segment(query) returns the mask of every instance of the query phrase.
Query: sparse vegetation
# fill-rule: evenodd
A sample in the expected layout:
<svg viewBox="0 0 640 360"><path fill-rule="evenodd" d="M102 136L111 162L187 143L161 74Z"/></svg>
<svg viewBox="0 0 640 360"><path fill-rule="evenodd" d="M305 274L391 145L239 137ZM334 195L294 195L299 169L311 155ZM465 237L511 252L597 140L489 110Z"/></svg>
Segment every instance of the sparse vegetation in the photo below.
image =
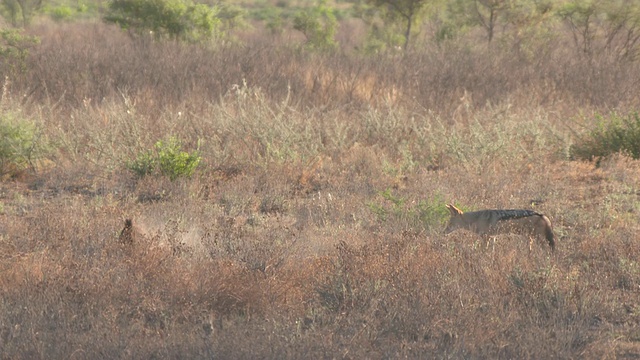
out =
<svg viewBox="0 0 640 360"><path fill-rule="evenodd" d="M407 230L419 231L422 230L441 230L442 225L448 218L448 212L441 196L435 196L431 199L415 201L408 203L407 199L394 195L393 190L389 188L379 192L379 196L383 200L380 202L373 201L367 205L372 212L376 214L380 223L391 222L389 223L403 224Z"/></svg>
<svg viewBox="0 0 640 360"><path fill-rule="evenodd" d="M349 16L350 2L325 2L336 13L335 46L331 51L308 51L303 33L293 28L293 18L303 5L277 2L280 18L271 34L256 17L239 27L232 7L219 25L232 38L215 46L174 38L167 33L155 39L122 31L119 27L99 21L37 19L22 34L39 38L20 59L20 72L2 65L0 216L0 354L2 358L185 358L189 359L442 358L629 358L639 356L640 160L630 156L638 120L640 65L633 57L595 50L588 56L574 47L574 33L554 6L547 9L541 1L520 0L499 18L488 46L486 28L468 21L463 29L442 3L413 24L410 51L361 51L369 37L367 25ZM529 251L529 239L513 233L486 239L462 230L443 235L446 203L463 204L466 211L487 208L531 208L549 216L558 239L554 253L542 242ZM31 166L34 146L47 140L46 166ZM273 4L234 2L252 15ZM593 50L605 45L604 26L593 39ZM590 114L604 114L596 131ZM619 148L596 163L590 157ZM616 46L636 47L615 37ZM611 21L601 15L599 26Z"/></svg>
<svg viewBox="0 0 640 360"><path fill-rule="evenodd" d="M14 29L10 29L8 30L0 30L0 60L1 68L6 78L13 75L17 72L25 70L27 57L30 49L34 47L39 43L39 39L34 36L25 35L22 31Z"/></svg>
<svg viewBox="0 0 640 360"><path fill-rule="evenodd" d="M28 26L33 17L42 7L45 2L44 0L2 0L0 8L0 12L5 19L9 20L13 26Z"/></svg>
<svg viewBox="0 0 640 360"><path fill-rule="evenodd" d="M302 10L297 13L293 20L293 28L303 33L306 38L306 46L311 49L321 51L333 50L337 45L334 38L337 28L337 20L333 9L329 8L324 1L320 1L315 7L306 10Z"/></svg>
<svg viewBox="0 0 640 360"><path fill-rule="evenodd" d="M169 177L172 181L180 177L192 177L201 160L197 150L190 153L183 150L181 141L177 138L173 136L165 140L160 140L154 144L154 150L150 150L142 152L133 160L128 163L127 167L139 178L156 173Z"/></svg>
<svg viewBox="0 0 640 360"><path fill-rule="evenodd" d="M430 5L434 5L435 1L423 0L405 0L401 1L389 0L367 0L367 2L378 9L382 13L381 17L385 19L388 27L399 23L403 33L403 48L406 50L409 46L410 41L412 34L412 30L417 24L420 17L424 15L425 9Z"/></svg>
<svg viewBox="0 0 640 360"><path fill-rule="evenodd" d="M215 36L221 23L217 9L204 4L197 4L189 0L112 0L109 4L108 11L104 18L105 22L114 23L126 30L130 30L139 34L147 33L158 39L167 38L183 40L191 42L198 42L208 40Z"/></svg>
<svg viewBox="0 0 640 360"><path fill-rule="evenodd" d="M575 157L584 160L591 160L596 159L600 160L604 157L617 153L623 153L635 159L640 159L640 115L636 112L624 116L614 113L607 117L597 116L597 122L594 129L589 132L585 137L580 139L573 147L573 153Z"/></svg>
<svg viewBox="0 0 640 360"><path fill-rule="evenodd" d="M28 169L35 169L36 162L40 160L44 152L44 145L39 137L38 131L33 123L19 118L8 112L0 113L0 179L7 177L15 177L21 174Z"/></svg>
<svg viewBox="0 0 640 360"><path fill-rule="evenodd" d="M158 141L155 146L157 151L157 155L158 165L161 173L174 180L179 177L188 177L192 176L201 161L201 157L199 156L197 151L190 153L182 150L182 145L181 141L174 137L170 137L167 141Z"/></svg>

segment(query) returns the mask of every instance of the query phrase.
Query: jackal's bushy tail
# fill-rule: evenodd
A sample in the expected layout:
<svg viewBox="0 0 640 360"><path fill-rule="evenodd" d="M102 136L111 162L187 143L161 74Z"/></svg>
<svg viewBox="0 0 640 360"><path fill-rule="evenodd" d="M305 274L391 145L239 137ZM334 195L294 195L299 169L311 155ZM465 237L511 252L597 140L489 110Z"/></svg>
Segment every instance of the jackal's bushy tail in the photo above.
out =
<svg viewBox="0 0 640 360"><path fill-rule="evenodd" d="M552 250L555 250L555 237L554 233L552 229L551 223L548 217L544 215L542 215L542 217L546 224L544 232L545 237L549 244Z"/></svg>

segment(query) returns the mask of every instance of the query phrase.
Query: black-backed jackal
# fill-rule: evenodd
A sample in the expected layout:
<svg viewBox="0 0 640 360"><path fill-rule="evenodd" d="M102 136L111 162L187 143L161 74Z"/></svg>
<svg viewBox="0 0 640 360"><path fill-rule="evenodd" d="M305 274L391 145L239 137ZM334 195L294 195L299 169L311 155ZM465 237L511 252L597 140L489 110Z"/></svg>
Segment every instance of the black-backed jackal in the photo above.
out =
<svg viewBox="0 0 640 360"><path fill-rule="evenodd" d="M533 238L537 237L546 239L553 251L555 248L555 238L549 218L542 214L531 210L515 209L507 209L485 210L469 212L464 212L449 203L446 207L450 211L451 217L445 231L445 235L457 229L466 229L482 235L492 235L508 233L520 234L529 236L530 240L530 250Z"/></svg>

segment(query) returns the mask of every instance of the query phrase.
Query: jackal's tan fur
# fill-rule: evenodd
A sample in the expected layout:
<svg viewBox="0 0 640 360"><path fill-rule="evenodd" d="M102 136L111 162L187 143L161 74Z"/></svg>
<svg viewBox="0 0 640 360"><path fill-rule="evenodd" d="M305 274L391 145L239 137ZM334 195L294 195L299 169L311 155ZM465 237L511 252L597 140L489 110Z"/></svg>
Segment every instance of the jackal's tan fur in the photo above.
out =
<svg viewBox="0 0 640 360"><path fill-rule="evenodd" d="M446 208L450 211L451 217L445 231L446 235L447 234L457 229L466 229L482 235L492 235L508 233L522 234L528 236L532 239L536 237L546 239L552 250L555 249L555 238L549 218L542 214L531 210L515 209L507 209L485 210L469 212L465 213L449 203Z"/></svg>

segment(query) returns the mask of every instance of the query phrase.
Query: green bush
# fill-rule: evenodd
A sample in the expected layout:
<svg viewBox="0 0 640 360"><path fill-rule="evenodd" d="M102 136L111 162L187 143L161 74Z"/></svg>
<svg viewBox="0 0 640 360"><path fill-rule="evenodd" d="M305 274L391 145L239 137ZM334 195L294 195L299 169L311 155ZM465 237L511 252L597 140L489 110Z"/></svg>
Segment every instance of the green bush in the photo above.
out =
<svg viewBox="0 0 640 360"><path fill-rule="evenodd" d="M317 6L297 13L294 18L294 29L302 32L305 36L307 40L306 47L315 50L324 51L334 49L337 45L335 38L338 23L333 9L329 8L322 0Z"/></svg>
<svg viewBox="0 0 640 360"><path fill-rule="evenodd" d="M201 158L197 151L190 153L183 151L181 141L174 137L170 137L166 142L158 141L155 145L158 155L158 163L160 171L164 176L169 176L172 181L179 177L188 177L192 176L200 162Z"/></svg>
<svg viewBox="0 0 640 360"><path fill-rule="evenodd" d="M227 33L234 29L238 29L245 28L248 26L244 19L246 15L246 10L236 5L225 3L220 3L217 8L217 18L220 19L221 28L223 29L223 32Z"/></svg>
<svg viewBox="0 0 640 360"><path fill-rule="evenodd" d="M170 137L165 141L161 140L155 143L153 150L146 151L140 154L133 160L127 163L127 168L140 178L154 173L169 177L173 181L180 177L192 177L201 160L198 150L190 153L182 149L182 142L175 137Z"/></svg>
<svg viewBox="0 0 640 360"><path fill-rule="evenodd" d="M132 172L138 177L140 178L144 177L153 173L156 166L156 156L153 151L147 151L140 154L133 160L127 163L127 168Z"/></svg>
<svg viewBox="0 0 640 360"><path fill-rule="evenodd" d="M26 60L29 54L29 49L39 44L39 38L32 36L25 35L21 30L10 29L8 30L0 30L0 62L1 66L0 71L7 75L16 72L20 72L26 70Z"/></svg>
<svg viewBox="0 0 640 360"><path fill-rule="evenodd" d="M619 60L636 58L640 50L637 35L640 30L640 5L636 2L613 0L585 1L571 0L559 6L556 12L560 19L568 25L575 48L582 54L588 57L603 54L612 54Z"/></svg>
<svg viewBox="0 0 640 360"><path fill-rule="evenodd" d="M571 151L573 157L579 159L587 160L600 159L615 153L624 153L636 159L640 159L640 115L636 112L625 116L620 116L614 113L606 119L601 116L597 117L597 123L596 127L572 146Z"/></svg>
<svg viewBox="0 0 640 360"><path fill-rule="evenodd" d="M218 8L202 4L196 4L189 0L113 0L109 4L104 20L110 23L114 23L125 29L141 34L150 32L157 38L165 37L192 42L197 42L210 39L217 35L221 25L221 21L218 16Z"/></svg>
<svg viewBox="0 0 640 360"><path fill-rule="evenodd" d="M69 6L65 5L61 5L52 8L48 10L48 12L52 19L58 22L62 22L71 20L75 16L76 12L74 9Z"/></svg>
<svg viewBox="0 0 640 360"><path fill-rule="evenodd" d="M31 22L32 18L39 12L45 2L42 0L3 0L0 4L0 14L15 27L21 26L24 27L28 26Z"/></svg>
<svg viewBox="0 0 640 360"><path fill-rule="evenodd" d="M437 195L430 199L421 201L408 203L406 198L395 195L391 189L387 189L378 193L383 201L378 203L373 201L367 204L368 208L377 216L380 222L395 221L405 221L409 226L416 227L421 227L428 230L440 228L447 219L449 213L441 196Z"/></svg>
<svg viewBox="0 0 640 360"><path fill-rule="evenodd" d="M0 178L17 176L24 171L33 166L34 162L40 153L40 149L37 142L38 136L35 125L27 121L14 119L10 116L3 114L0 118Z"/></svg>

